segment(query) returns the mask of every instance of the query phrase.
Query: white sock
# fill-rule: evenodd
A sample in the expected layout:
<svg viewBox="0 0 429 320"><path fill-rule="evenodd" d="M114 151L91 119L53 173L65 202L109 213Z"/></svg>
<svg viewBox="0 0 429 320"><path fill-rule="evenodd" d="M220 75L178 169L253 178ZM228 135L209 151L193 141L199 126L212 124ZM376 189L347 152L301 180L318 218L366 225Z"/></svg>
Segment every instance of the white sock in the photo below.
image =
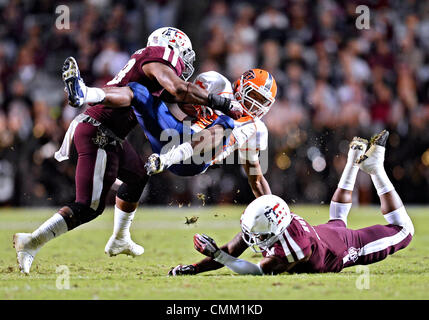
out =
<svg viewBox="0 0 429 320"><path fill-rule="evenodd" d="M66 223L64 219L59 213L55 213L53 216L46 221L37 229L32 233L32 238L39 246L43 245L50 240L58 236L67 232L68 228Z"/></svg>
<svg viewBox="0 0 429 320"><path fill-rule="evenodd" d="M347 217L352 206L352 203L340 203L332 201L331 200L329 211L330 220L334 220L338 219L343 221L346 225L347 227Z"/></svg>
<svg viewBox="0 0 429 320"><path fill-rule="evenodd" d="M356 165L348 162L345 167L338 185L339 188L351 191L353 191L358 171L359 171L359 167Z"/></svg>
<svg viewBox="0 0 429 320"><path fill-rule="evenodd" d="M391 212L384 215L383 215L386 220L389 224L397 225L403 227L408 230L411 235L414 235L414 227L412 222L406 211L405 207L403 206Z"/></svg>
<svg viewBox="0 0 429 320"><path fill-rule="evenodd" d="M377 192L379 196L394 190L394 187L387 175L384 169L384 167L379 167L374 174L371 174L371 178L375 188L376 188Z"/></svg>
<svg viewBox="0 0 429 320"><path fill-rule="evenodd" d="M130 238L130 232L129 230L135 214L136 210L130 213L123 211L116 206L115 205L114 216L114 226L113 235L118 239L125 239Z"/></svg>
<svg viewBox="0 0 429 320"><path fill-rule="evenodd" d="M86 87L86 93L84 102L87 103L98 103L102 102L105 98L106 94L105 93L102 89L93 87Z"/></svg>
<svg viewBox="0 0 429 320"><path fill-rule="evenodd" d="M174 164L176 164L182 161L184 161L192 157L193 153L193 148L189 142L186 142L174 148L173 148L166 153L160 155L161 161L166 167L167 168Z"/></svg>

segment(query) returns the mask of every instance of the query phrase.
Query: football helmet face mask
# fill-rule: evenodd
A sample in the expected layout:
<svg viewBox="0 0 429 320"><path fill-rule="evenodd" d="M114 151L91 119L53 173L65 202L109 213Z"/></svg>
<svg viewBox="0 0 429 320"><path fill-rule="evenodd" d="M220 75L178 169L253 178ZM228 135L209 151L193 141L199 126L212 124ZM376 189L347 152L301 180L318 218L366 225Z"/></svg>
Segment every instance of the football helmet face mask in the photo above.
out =
<svg viewBox="0 0 429 320"><path fill-rule="evenodd" d="M251 247L254 252L262 252L267 250L274 244L289 225L292 219L289 207L284 200L277 196L273 195L264 195L251 202L244 212L240 221L242 232L242 238L250 248Z"/></svg>
<svg viewBox="0 0 429 320"><path fill-rule="evenodd" d="M157 46L170 47L174 50L177 50L185 65L185 69L182 73L181 77L186 81L191 77L194 71L193 64L195 60L195 53L192 48L192 44L189 38L185 33L180 30L176 28L170 27L164 27L156 30L148 37L148 41L147 46Z"/></svg>
<svg viewBox="0 0 429 320"><path fill-rule="evenodd" d="M260 69L252 69L243 73L240 78L233 85L235 99L240 102L244 108L245 112L246 113L253 118L261 118L268 112L270 107L275 101L277 90L276 82L273 76L267 71Z"/></svg>

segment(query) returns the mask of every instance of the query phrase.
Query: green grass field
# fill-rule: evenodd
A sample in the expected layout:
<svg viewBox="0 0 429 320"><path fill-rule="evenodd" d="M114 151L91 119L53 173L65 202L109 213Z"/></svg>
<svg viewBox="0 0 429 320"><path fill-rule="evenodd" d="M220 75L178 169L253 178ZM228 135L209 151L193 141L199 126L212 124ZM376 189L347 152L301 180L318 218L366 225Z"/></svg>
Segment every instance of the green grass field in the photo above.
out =
<svg viewBox="0 0 429 320"><path fill-rule="evenodd" d="M314 274L267 276L260 277L235 275L226 268L196 276L174 277L165 276L170 268L180 263L185 264L196 262L203 257L193 249L192 237L195 232L206 233L214 238L219 244L223 244L239 231L239 217L244 207L221 207L139 208L131 229L134 240L145 247L145 252L141 257L131 258L126 256L108 257L103 250L113 228L113 209L108 209L99 218L48 243L39 253L34 261L31 276L19 274L12 242L12 235L17 232L31 232L55 212L51 209L0 209L0 299L243 299L247 300L264 299L429 299L429 210L424 207L409 207L408 211L414 223L416 234L410 246L381 262L370 266L370 289L359 290L355 285L360 275L354 266L336 274ZM349 218L349 228L359 228L379 223L384 224L384 220L376 207L352 208ZM313 224L325 223L328 216L328 206L294 206L292 210ZM57 266L66 265L70 272L70 289L57 290ZM247 249L243 257L257 263L260 256ZM199 216L197 223L190 225L185 224L185 217Z"/></svg>

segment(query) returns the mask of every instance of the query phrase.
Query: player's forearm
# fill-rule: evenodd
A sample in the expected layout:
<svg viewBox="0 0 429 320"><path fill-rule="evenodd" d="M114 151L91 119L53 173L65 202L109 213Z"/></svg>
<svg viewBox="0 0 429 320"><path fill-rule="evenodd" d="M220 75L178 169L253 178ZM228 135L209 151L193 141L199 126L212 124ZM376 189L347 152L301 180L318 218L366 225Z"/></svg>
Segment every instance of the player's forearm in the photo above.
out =
<svg viewBox="0 0 429 320"><path fill-rule="evenodd" d="M220 263L236 273L244 275L263 275L263 271L259 264L254 264L248 261L241 259L236 258L232 256L221 250L219 250L214 259L216 261Z"/></svg>
<svg viewBox="0 0 429 320"><path fill-rule="evenodd" d="M174 97L177 103L182 103L198 105L208 105L209 101L207 91L196 85L192 83L188 82L182 82L175 87L168 90L170 94Z"/></svg>
<svg viewBox="0 0 429 320"><path fill-rule="evenodd" d="M272 193L271 192L270 187L267 181L263 175L257 176L255 176L249 175L248 180L250 186L254 195L257 198L263 195L267 195Z"/></svg>
<svg viewBox="0 0 429 320"><path fill-rule="evenodd" d="M207 91L196 85L192 83L188 82L182 82L172 87L166 89L171 95L175 97L175 102L180 103L198 105L204 105L210 107L211 109L218 110L226 114L230 111L231 107L231 99L226 98L222 96L214 94L208 94Z"/></svg>
<svg viewBox="0 0 429 320"><path fill-rule="evenodd" d="M128 107L131 105L133 97L133 93L131 89L128 87L105 87L107 88L103 88L103 90L106 94L104 100L101 102L106 106L108 106L114 108L119 108Z"/></svg>
<svg viewBox="0 0 429 320"><path fill-rule="evenodd" d="M271 194L270 186L262 173L261 167L259 161L252 162L250 161L245 161L244 168L248 177L248 182L256 198L264 195Z"/></svg>

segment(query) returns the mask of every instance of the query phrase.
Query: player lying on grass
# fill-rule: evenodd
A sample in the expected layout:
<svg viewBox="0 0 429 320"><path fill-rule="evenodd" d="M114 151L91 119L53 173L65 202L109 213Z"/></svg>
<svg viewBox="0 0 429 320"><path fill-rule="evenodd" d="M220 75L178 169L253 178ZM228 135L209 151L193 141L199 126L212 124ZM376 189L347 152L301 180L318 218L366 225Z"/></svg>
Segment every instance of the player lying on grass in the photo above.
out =
<svg viewBox="0 0 429 320"><path fill-rule="evenodd" d="M85 103L93 104L83 113L78 115L71 123L60 150L54 155L59 162L68 159L72 142L75 146L78 154L76 169L76 199L62 208L32 233L19 233L14 235L13 242L16 252L20 270L28 274L35 256L44 244L56 237L94 219L104 211L106 195L117 177L123 182L117 193L114 220L114 233L106 245L105 250L110 256L123 253L135 256L143 253L144 249L131 240L129 228L134 215L142 192L148 180L142 160L125 138L137 123L135 115L130 107L118 109L109 107L101 103L108 102L111 97L115 97L120 104L126 97L120 87L132 82L143 84L148 92L157 98L168 93L168 98L185 103L207 104L215 109L220 109L234 118L242 115L240 106L237 102L216 95L212 96L199 86L184 80L189 78L193 71L193 63L195 56L190 40L183 32L175 28L160 28L149 35L147 47L136 51L124 67L103 89L86 87L80 75L76 61L71 57L66 60L63 67L63 77L69 97L70 104L75 107L82 107ZM124 92L129 93L129 89Z"/></svg>
<svg viewBox="0 0 429 320"><path fill-rule="evenodd" d="M332 198L329 211L330 219L326 224L312 226L299 216L290 212L288 205L280 197L268 195L257 198L244 211L240 222L242 231L231 241L219 249L214 240L206 235L195 234L194 239L194 248L208 257L193 265L178 265L168 273L173 276L199 273L217 269L225 266L237 273L253 275L276 274L285 272L294 273L310 273L339 272L344 268L356 265L375 263L408 246L414 233L414 227L399 196L388 178L384 168L385 147L388 136L388 131L383 131L371 140L370 146L366 153L367 141L360 138L354 138L350 145L347 162L337 189ZM388 225L376 225L357 230L347 229L347 217L352 205L352 193L359 168L369 174L380 198L382 213ZM236 258L250 246L257 252L261 252L264 258L257 264Z"/></svg>

